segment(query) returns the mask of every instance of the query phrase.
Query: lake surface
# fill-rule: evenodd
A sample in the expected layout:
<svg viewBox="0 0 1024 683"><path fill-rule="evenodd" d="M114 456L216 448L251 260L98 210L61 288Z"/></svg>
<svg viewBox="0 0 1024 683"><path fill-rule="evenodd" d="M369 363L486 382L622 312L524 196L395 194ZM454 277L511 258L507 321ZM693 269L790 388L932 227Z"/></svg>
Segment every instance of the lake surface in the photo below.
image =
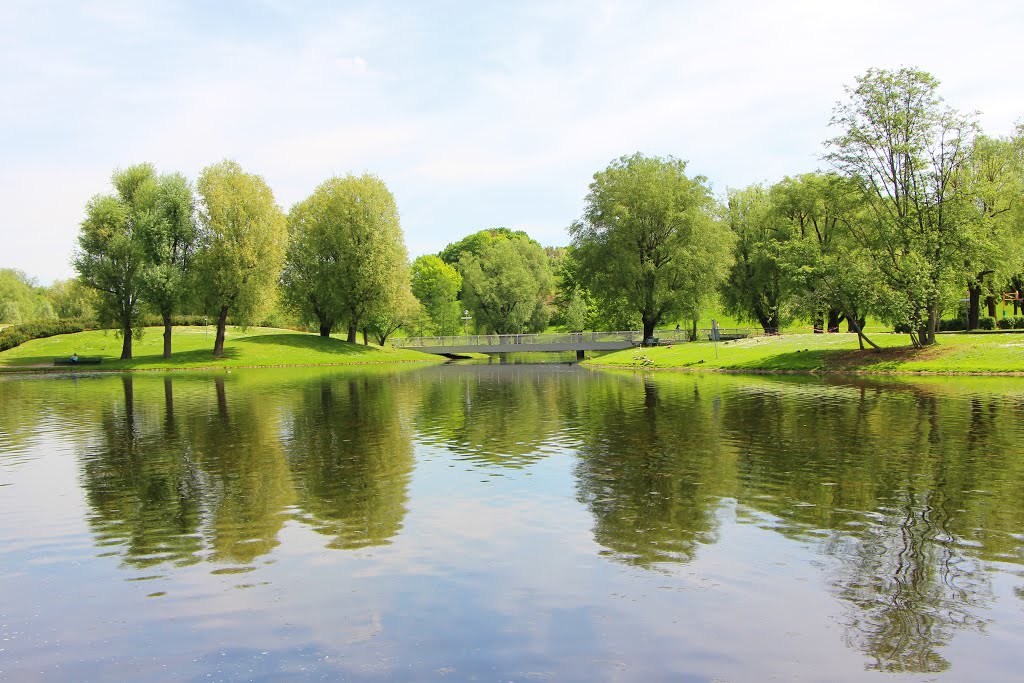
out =
<svg viewBox="0 0 1024 683"><path fill-rule="evenodd" d="M706 374L615 374L562 364L238 371L229 374L0 376L0 681L211 680L485 681L1019 681L1024 659L1024 380L991 378L872 381L746 377Z"/></svg>

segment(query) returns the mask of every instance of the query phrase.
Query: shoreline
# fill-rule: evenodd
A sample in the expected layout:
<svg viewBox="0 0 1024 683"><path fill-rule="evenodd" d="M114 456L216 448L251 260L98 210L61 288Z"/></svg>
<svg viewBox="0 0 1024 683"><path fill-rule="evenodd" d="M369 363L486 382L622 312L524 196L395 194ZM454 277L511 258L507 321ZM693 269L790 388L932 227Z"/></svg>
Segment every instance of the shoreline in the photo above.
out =
<svg viewBox="0 0 1024 683"><path fill-rule="evenodd" d="M901 370L845 370L811 369L719 368L632 366L614 365L586 362L582 367L599 369L638 372L678 372L762 375L842 376L963 376L1024 377L1024 371L973 371L969 370L957 371Z"/></svg>
<svg viewBox="0 0 1024 683"><path fill-rule="evenodd" d="M368 361L359 361L336 363L315 363L226 365L212 366L178 367L157 367L113 368L105 369L69 366L0 366L0 375L24 373L35 374L51 374L72 373L77 375L84 374L107 374L131 372L168 372L215 371L241 369L293 368L308 367L332 367L403 364L416 363L432 363L430 358L421 360L417 359Z"/></svg>

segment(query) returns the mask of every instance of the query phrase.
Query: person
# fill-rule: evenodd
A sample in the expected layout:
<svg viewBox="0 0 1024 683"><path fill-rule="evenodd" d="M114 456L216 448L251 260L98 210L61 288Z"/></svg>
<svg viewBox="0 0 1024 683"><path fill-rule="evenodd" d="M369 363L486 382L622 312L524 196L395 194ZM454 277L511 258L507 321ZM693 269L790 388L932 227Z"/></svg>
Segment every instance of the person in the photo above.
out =
<svg viewBox="0 0 1024 683"><path fill-rule="evenodd" d="M77 363L79 359L77 352L76 350L72 355L70 359L72 363Z"/></svg>

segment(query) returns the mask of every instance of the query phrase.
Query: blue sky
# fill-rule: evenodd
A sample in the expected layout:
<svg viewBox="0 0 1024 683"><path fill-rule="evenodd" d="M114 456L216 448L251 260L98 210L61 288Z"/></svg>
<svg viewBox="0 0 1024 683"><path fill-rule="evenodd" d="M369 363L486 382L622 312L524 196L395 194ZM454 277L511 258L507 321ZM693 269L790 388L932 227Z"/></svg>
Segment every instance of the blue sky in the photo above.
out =
<svg viewBox="0 0 1024 683"><path fill-rule="evenodd" d="M195 178L204 166L228 157L265 178L285 210L332 175L369 172L381 177L396 196L410 256L433 252L473 231L497 225L523 229L545 245L567 244L567 226L580 215L590 177L616 157L638 151L687 159L691 173L707 176L716 192L817 169L832 107L855 77L871 67L919 66L939 77L947 102L963 110L978 110L986 133L1005 136L1024 115L1024 52L1017 41L1024 28L1024 5L1018 2L822 2L363 2L49 2L4 0L0 6L0 199L5 210L0 235L0 267L18 267L43 283L73 275L70 260L84 204L94 194L108 192L111 170L142 161Z"/></svg>

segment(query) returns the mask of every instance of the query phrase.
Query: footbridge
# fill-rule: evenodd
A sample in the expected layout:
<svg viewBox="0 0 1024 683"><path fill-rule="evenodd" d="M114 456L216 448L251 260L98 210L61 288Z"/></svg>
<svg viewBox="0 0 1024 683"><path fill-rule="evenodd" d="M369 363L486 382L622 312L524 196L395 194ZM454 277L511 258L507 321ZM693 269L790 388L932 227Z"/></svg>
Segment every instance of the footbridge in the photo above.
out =
<svg viewBox="0 0 1024 683"><path fill-rule="evenodd" d="M578 358L582 358L585 351L605 351L620 350L640 346L643 339L642 333L638 331L615 331L609 332L480 335L468 335L432 337L398 338L392 340L393 346L446 356L473 353L495 354L533 352L576 352ZM679 330L657 331L658 336L653 343L663 343L669 341L686 341L687 332Z"/></svg>

